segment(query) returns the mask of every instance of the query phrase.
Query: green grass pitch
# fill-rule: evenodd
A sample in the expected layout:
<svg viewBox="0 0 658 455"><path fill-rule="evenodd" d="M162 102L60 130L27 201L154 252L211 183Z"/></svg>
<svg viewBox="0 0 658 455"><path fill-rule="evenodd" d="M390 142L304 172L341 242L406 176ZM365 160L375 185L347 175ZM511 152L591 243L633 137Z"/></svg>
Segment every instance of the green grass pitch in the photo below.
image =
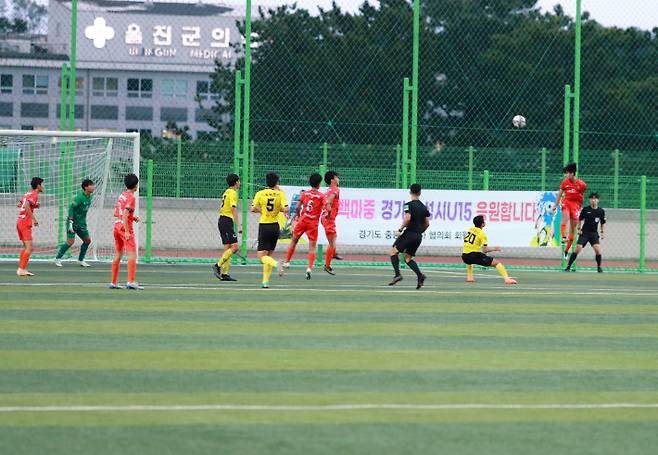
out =
<svg viewBox="0 0 658 455"><path fill-rule="evenodd" d="M1 263L0 270L0 450L3 454L330 454L370 453L515 454L654 454L658 445L658 279L657 275L537 272L513 271L519 286L504 286L495 271L478 271L475 284L465 284L463 269L427 269L427 286L419 292L409 271L400 285L389 289L390 269L338 267L334 278L317 269L311 281L305 281L301 265L282 278L272 277L272 290L259 290L260 267L232 267L238 283L220 283L212 276L210 266L139 265L138 278L146 287L144 291L108 290L109 266L104 264L86 270L67 262L62 270L45 263L32 263L33 279L15 277L15 263Z"/></svg>

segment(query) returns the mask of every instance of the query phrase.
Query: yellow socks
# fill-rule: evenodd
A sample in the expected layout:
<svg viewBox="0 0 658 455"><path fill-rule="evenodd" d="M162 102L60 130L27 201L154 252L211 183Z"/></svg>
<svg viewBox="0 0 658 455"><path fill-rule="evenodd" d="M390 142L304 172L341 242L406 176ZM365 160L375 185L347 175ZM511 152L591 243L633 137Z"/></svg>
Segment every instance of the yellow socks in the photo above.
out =
<svg viewBox="0 0 658 455"><path fill-rule="evenodd" d="M230 261L230 259L234 253L232 249L227 249L229 250L225 251L220 259L217 263L217 264L220 268L224 266L224 264Z"/></svg>
<svg viewBox="0 0 658 455"><path fill-rule="evenodd" d="M263 265L263 283L268 283L272 272L273 268L277 267L278 264L276 260L269 256L264 256L260 258Z"/></svg>
<svg viewBox="0 0 658 455"><path fill-rule="evenodd" d="M473 265L471 264L467 264L466 268L467 276L467 280L473 280Z"/></svg>
<svg viewBox="0 0 658 455"><path fill-rule="evenodd" d="M221 267L220 265L221 271L221 273L225 275L230 275L231 260L227 260Z"/></svg>
<svg viewBox="0 0 658 455"><path fill-rule="evenodd" d="M495 268L496 268L500 275L506 280L510 277L509 276L503 264L502 263L498 263Z"/></svg>

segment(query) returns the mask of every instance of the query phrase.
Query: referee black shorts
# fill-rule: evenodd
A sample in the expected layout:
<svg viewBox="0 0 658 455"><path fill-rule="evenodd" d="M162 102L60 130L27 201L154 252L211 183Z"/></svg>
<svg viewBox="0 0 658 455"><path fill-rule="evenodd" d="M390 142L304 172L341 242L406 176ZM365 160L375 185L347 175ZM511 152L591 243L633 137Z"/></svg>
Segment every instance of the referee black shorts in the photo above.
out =
<svg viewBox="0 0 658 455"><path fill-rule="evenodd" d="M411 256L415 256L418 249L421 244L422 240L422 235L416 232L405 231L397 238L393 245L400 253L405 253Z"/></svg>
<svg viewBox="0 0 658 455"><path fill-rule="evenodd" d="M469 253L463 253L462 258L463 262L468 265L478 265L486 267L490 267L493 261L495 259L481 252L473 252Z"/></svg>
<svg viewBox="0 0 658 455"><path fill-rule="evenodd" d="M238 239L234 229L234 220L226 216L220 216L218 220L218 227L222 241L222 245L228 245L238 243Z"/></svg>
<svg viewBox="0 0 658 455"><path fill-rule="evenodd" d="M600 242L599 234L596 232L587 232L583 231L578 237L577 244L583 247L589 243L593 246L599 244Z"/></svg>
<svg viewBox="0 0 658 455"><path fill-rule="evenodd" d="M258 251L271 251L275 250L279 237L280 227L278 222L273 223L259 224L258 239Z"/></svg>

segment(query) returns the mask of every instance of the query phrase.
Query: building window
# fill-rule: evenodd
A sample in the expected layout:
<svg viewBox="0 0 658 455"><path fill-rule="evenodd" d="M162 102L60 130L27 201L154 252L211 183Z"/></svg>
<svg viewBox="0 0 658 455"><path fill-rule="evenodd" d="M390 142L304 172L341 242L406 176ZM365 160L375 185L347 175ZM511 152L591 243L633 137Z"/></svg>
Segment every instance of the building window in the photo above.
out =
<svg viewBox="0 0 658 455"><path fill-rule="evenodd" d="M188 116L188 112L186 108L161 107L160 112L160 120L164 122L169 121L183 122L187 122Z"/></svg>
<svg viewBox="0 0 658 455"><path fill-rule="evenodd" d="M0 93L5 94L11 94L13 90L13 75L9 74L4 74L0 75Z"/></svg>
<svg viewBox="0 0 658 455"><path fill-rule="evenodd" d="M126 106L125 111L125 119L128 120L149 121L153 121L153 108L145 106Z"/></svg>
<svg viewBox="0 0 658 455"><path fill-rule="evenodd" d="M76 95L78 95L82 96L84 92L84 78L82 77L76 77L76 83L75 81L76 91ZM61 91L61 78L58 78L58 87ZM67 78L67 93L69 89L69 82Z"/></svg>
<svg viewBox="0 0 658 455"><path fill-rule="evenodd" d="M13 103L11 102L0 102L0 117L13 117Z"/></svg>
<svg viewBox="0 0 658 455"><path fill-rule="evenodd" d="M220 98L216 90L212 87L212 83L209 81L197 81L196 94L198 99L205 100L216 100Z"/></svg>
<svg viewBox="0 0 658 455"><path fill-rule="evenodd" d="M162 96L169 98L187 98L188 84L187 80L180 80L164 79L162 82Z"/></svg>
<svg viewBox="0 0 658 455"><path fill-rule="evenodd" d="M118 93L118 78L107 77L94 77L92 80L92 95L95 97L117 97Z"/></svg>
<svg viewBox="0 0 658 455"><path fill-rule="evenodd" d="M49 118L49 104L45 103L33 103L25 102L21 104L21 117L28 118Z"/></svg>
<svg viewBox="0 0 658 455"><path fill-rule="evenodd" d="M153 83L152 79L146 79L128 78L127 81L127 90L129 98L152 98Z"/></svg>
<svg viewBox="0 0 658 455"><path fill-rule="evenodd" d="M108 105L91 105L91 119L112 120L118 120L118 106Z"/></svg>
<svg viewBox="0 0 658 455"><path fill-rule="evenodd" d="M32 95L36 94L39 95L47 95L48 91L49 79L47 75L23 75L22 78L23 94Z"/></svg>

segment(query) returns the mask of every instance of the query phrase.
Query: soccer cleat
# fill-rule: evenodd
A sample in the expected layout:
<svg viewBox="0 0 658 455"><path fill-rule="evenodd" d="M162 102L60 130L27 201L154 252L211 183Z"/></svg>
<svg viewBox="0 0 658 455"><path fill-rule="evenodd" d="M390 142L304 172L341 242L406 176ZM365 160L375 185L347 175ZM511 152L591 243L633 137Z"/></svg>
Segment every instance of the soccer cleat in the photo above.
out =
<svg viewBox="0 0 658 455"><path fill-rule="evenodd" d="M123 286L117 285L119 284L110 283L108 287L110 289L123 289Z"/></svg>
<svg viewBox="0 0 658 455"><path fill-rule="evenodd" d="M420 275L422 276L418 277L417 285L416 289L420 289L423 287L425 279L426 279L426 275L422 274Z"/></svg>
<svg viewBox="0 0 658 455"><path fill-rule="evenodd" d="M55 258L54 262L55 266L59 267L63 267L63 265L61 259L57 258Z"/></svg>
<svg viewBox="0 0 658 455"><path fill-rule="evenodd" d="M332 267L329 267L325 265L324 267L324 271L333 276L337 275L336 274Z"/></svg>
<svg viewBox="0 0 658 455"><path fill-rule="evenodd" d="M217 279L222 280L222 275L221 270L217 263L216 263L212 265L214 275Z"/></svg>
<svg viewBox="0 0 658 455"><path fill-rule="evenodd" d="M135 290L143 290L144 288L145 287L141 286L136 282L129 282L127 283L126 284L126 289Z"/></svg>
<svg viewBox="0 0 658 455"><path fill-rule="evenodd" d="M264 289L269 289L269 282L263 282L261 286Z"/></svg>
<svg viewBox="0 0 658 455"><path fill-rule="evenodd" d="M306 279L309 280L311 279L311 272L312 272L310 268L307 268L305 274Z"/></svg>
<svg viewBox="0 0 658 455"><path fill-rule="evenodd" d="M30 272L25 269L22 269L18 268L16 274L19 276L34 276L34 274Z"/></svg>
<svg viewBox="0 0 658 455"><path fill-rule="evenodd" d="M85 261L83 259L82 261L78 261L78 264L82 267L90 267L92 266Z"/></svg>
<svg viewBox="0 0 658 455"><path fill-rule="evenodd" d="M290 267L290 262L282 262L281 265L282 268L289 269Z"/></svg>
<svg viewBox="0 0 658 455"><path fill-rule="evenodd" d="M569 267L566 267L564 270L564 272L570 272L573 270Z"/></svg>
<svg viewBox="0 0 658 455"><path fill-rule="evenodd" d="M222 280L220 281L232 281L234 282L238 280L231 277L231 276L227 274L223 274L220 279Z"/></svg>
<svg viewBox="0 0 658 455"><path fill-rule="evenodd" d="M603 269L601 267L597 267L597 273L603 273Z"/></svg>
<svg viewBox="0 0 658 455"><path fill-rule="evenodd" d="M511 278L507 278L506 280L505 278L505 284L512 285L518 284L517 283L517 281L515 279Z"/></svg>
<svg viewBox="0 0 658 455"><path fill-rule="evenodd" d="M337 254L334 254L333 259L341 261L343 260L343 257Z"/></svg>
<svg viewBox="0 0 658 455"><path fill-rule="evenodd" d="M475 279L471 277L469 277L471 278L467 277L466 282L469 283L474 283L475 281Z"/></svg>
<svg viewBox="0 0 658 455"><path fill-rule="evenodd" d="M403 277L400 275L398 275L393 278L393 280L387 285L392 286L403 280Z"/></svg>

